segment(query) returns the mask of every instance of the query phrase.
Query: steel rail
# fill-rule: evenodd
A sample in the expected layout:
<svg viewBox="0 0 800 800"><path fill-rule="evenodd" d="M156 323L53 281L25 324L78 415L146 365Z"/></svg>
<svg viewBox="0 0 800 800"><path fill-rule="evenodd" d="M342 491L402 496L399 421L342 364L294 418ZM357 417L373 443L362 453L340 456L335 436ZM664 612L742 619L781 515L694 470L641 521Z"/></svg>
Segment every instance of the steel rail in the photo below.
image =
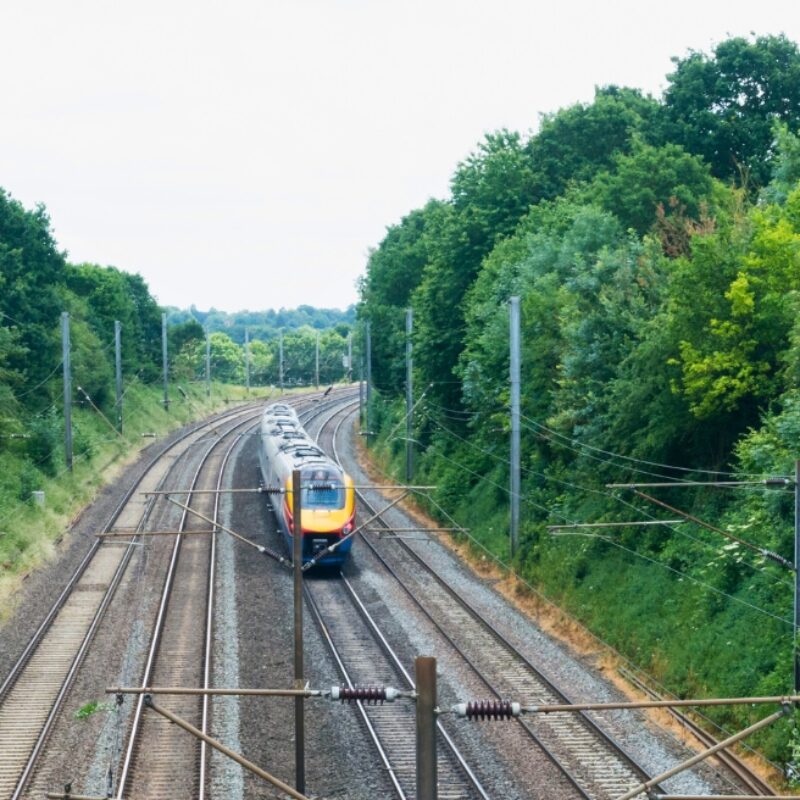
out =
<svg viewBox="0 0 800 800"><path fill-rule="evenodd" d="M155 623L152 630L148 655L143 672L141 685L145 687L150 683L166 619L170 596L173 588L176 569L183 539L183 535L177 534L173 545ZM133 764L136 756L144 706L144 696L140 695L137 699L128 735L128 741L117 785L116 800L122 800L132 773ZM209 445L200 460L190 483L192 489L196 486L210 457L223 441L237 430L251 424L258 414L236 425ZM188 518L188 511L183 509L177 529L183 531Z"/></svg>
<svg viewBox="0 0 800 800"><path fill-rule="evenodd" d="M734 753L726 749L715 754L715 758L720 762L723 768L728 770L755 796L769 797L774 795L774 790ZM673 708L667 708L667 712L683 726L691 732L701 743L707 747L715 746L719 740L709 732L705 730L687 714ZM663 699L660 694L628 670L623 670L621 675L641 691L655 699Z"/></svg>
<svg viewBox="0 0 800 800"><path fill-rule="evenodd" d="M162 596L151 642L151 646L144 672L142 685L146 686L150 680L160 645L179 555L184 535L176 536L167 576L162 591ZM144 697L139 695L128 737L128 744L118 785L116 800L121 800L131 776L144 706ZM213 606L209 599L207 606L205 640L205 653L203 661L204 682L209 680L212 650L209 646L213 635ZM223 440L219 436L207 449L193 477L187 499L188 504L207 460ZM311 419L324 412L326 405L321 410L312 404L316 401L301 396L295 406L301 406L302 412L310 412ZM217 477L217 488L219 488L230 453L245 433L239 433L226 452ZM206 745L201 741L200 774L201 798L205 791L205 755ZM203 723L202 731L206 734L208 721L208 698L204 697L201 711ZM258 422L252 426L253 420L259 420L263 404L259 403L259 412L235 428L251 426L250 430L257 427ZM183 531L190 512L184 508L177 529ZM217 493L214 503L214 523L216 523L220 497ZM210 575L208 584L213 600L213 575ZM215 554L215 536L210 536L212 547ZM329 403L341 402L340 397L330 399ZM232 435L233 429L225 434ZM286 398L290 403L294 398Z"/></svg>
<svg viewBox="0 0 800 800"><path fill-rule="evenodd" d="M364 705L361 701L357 701L356 706L360 716L372 740L397 796L403 800L407 800L396 773L386 752L381 743L377 733L365 710ZM305 598L314 619L335 661L340 674L350 688L355 686L325 624L316 603L304 583L304 592Z"/></svg>
<svg viewBox="0 0 800 800"><path fill-rule="evenodd" d="M504 637L401 538L392 538L392 542L398 544L452 599L508 652L510 656L530 672L533 678L541 683L543 687L565 702L570 702L564 692L557 687ZM417 594L409 587L368 538L362 535L361 538L415 604L493 693L500 697L501 693L483 673L471 657L453 639L433 617ZM650 777L644 768L639 764L605 731L589 715L581 714L582 722L604 745L626 764L633 774L646 780ZM573 772L561 759L524 720L518 719L521 725L543 751L584 798L591 797ZM374 508L362 492L356 492L363 506L374 512ZM346 419L342 419L334 434L333 444L335 457L339 462L339 453L335 442L339 429ZM387 529L392 527L384 522Z"/></svg>
<svg viewBox="0 0 800 800"><path fill-rule="evenodd" d="M416 687L412 677L374 619L369 613L364 603L351 583L340 573L341 581L352 606L363 621L373 640L385 655L391 668L406 685L409 690L414 691ZM460 771L465 776L466 782L482 800L488 800L490 796L486 791L440 720L437 720L437 727L446 751L453 760L456 772ZM344 678L352 688L353 683L345 665L344 660L330 633L308 583L304 587L307 601ZM368 731L400 797L407 797L400 784L395 768L391 766L391 757L380 741L380 735L371 722L363 704L359 701L357 706ZM326 427L338 416L342 416L334 431L334 439L343 421L351 415L352 411L346 407L335 411L322 425L315 438L318 443Z"/></svg>
<svg viewBox="0 0 800 800"><path fill-rule="evenodd" d="M122 555L106 590L83 636L32 748L26 759L10 800L18 800L28 783L59 713L63 702L70 689L91 642L107 610L123 576L134 549L132 543ZM0 694L0 703L4 702L23 675L26 667L53 626L59 613L66 604L81 578L87 571L102 544L102 539L96 539L22 653L4 682ZM182 444L209 425L219 424L220 419L216 416L212 421L199 423L188 429L155 456L123 496L110 516L103 530L109 530L122 513L137 489L164 455ZM153 505L147 503L137 527L142 527L148 518ZM222 415L223 419L246 413L241 407ZM162 478L161 483L172 473L173 464ZM189 442L185 451L189 450L193 443Z"/></svg>
<svg viewBox="0 0 800 800"><path fill-rule="evenodd" d="M207 586L207 609L204 654L203 675L203 689L210 689L213 647L215 586L216 564L216 546L217 536L213 534L210 538L209 572ZM208 745L205 740L201 740L200 747L198 800L205 800L206 766ZM234 440L225 454L219 469L216 486L220 490L229 458L244 434L240 434ZM210 700L209 695L204 695L202 701L200 730L203 734L208 735L209 706ZM215 531L220 511L221 495L217 494L214 499L212 518L215 524Z"/></svg>

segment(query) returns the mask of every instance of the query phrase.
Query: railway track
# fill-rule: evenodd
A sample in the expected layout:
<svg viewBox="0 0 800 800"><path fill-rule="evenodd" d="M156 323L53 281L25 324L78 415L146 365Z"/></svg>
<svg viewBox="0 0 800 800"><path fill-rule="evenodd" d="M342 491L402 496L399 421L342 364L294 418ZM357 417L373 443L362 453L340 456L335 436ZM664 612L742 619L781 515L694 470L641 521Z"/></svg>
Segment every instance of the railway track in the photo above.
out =
<svg viewBox="0 0 800 800"><path fill-rule="evenodd" d="M93 638L111 602L134 552L134 542L121 550L118 546L106 545L99 538L92 545L0 687L0 798L15 800L23 795L52 728ZM141 478L130 487L103 528L105 533L113 527L142 531L150 515L151 505L141 493L158 489L183 455L190 451L194 444L226 420L245 412L237 410L186 432L150 463ZM164 454L173 457L173 463L162 472Z"/></svg>
<svg viewBox="0 0 800 800"><path fill-rule="evenodd" d="M494 627L400 538L385 538L376 543L370 537L360 536L361 540L379 562L395 579L413 602L469 666L493 695L499 699L512 698L526 705L570 702L564 692L554 685L509 642L497 633ZM647 772L630 756L589 715L548 715L534 722L520 718L519 724L571 782L578 796L595 800L612 800L633 785L649 778ZM358 495L363 509L371 516L378 511L361 490ZM336 437L346 417L341 417L332 437L333 456L339 461ZM389 524L382 521L378 523L389 529Z"/></svg>
<svg viewBox="0 0 800 800"><path fill-rule="evenodd" d="M130 541L122 544L97 538L0 686L0 800L13 800L30 795L32 780L48 744L48 740L92 642L140 545L135 532L145 530L155 508L145 493L160 490L204 442L212 442L207 452L218 451L225 426L240 427L247 424L243 419L254 419L259 413L245 407L218 416L186 431L148 464L140 478L131 485L102 529L105 533L113 529L131 531ZM185 551L184 563L202 561L199 553L212 537L194 536ZM198 787L205 784L202 775L198 777ZM336 392L330 402L337 403Z"/></svg>
<svg viewBox="0 0 800 800"><path fill-rule="evenodd" d="M310 578L304 582L305 599L346 684L350 686L384 685L407 690L415 690L414 681L367 610L365 605L351 584L341 576L331 580ZM416 788L416 733L414 708L406 703L372 705L359 702L355 705L376 750L377 755L388 774L397 797L414 798ZM439 796L442 800L477 798L488 800L489 796L440 722L440 740L437 759ZM348 408L335 410L319 427L316 440L330 422L338 416L351 413Z"/></svg>
<svg viewBox="0 0 800 800"><path fill-rule="evenodd" d="M178 536L174 541L141 685L146 686L202 686L209 672L213 591L209 591L213 577L214 536ZM159 716L144 713L144 698L138 695L116 793L118 800L124 797L171 798L176 796L202 798L205 794L205 754L200 742ZM218 494L196 494L197 490L219 488L231 452L243 430L252 426L257 414L240 422L207 448L181 502L217 522ZM165 698L164 706L206 733L208 716L201 698L189 696ZM208 529L210 525L183 509L177 529L186 532Z"/></svg>
<svg viewBox="0 0 800 800"><path fill-rule="evenodd" d="M215 536L177 536L164 583L146 665L140 686L209 686L213 653ZM160 716L145 712L143 696L139 694L129 729L116 797L146 797L150 800L179 797L204 798L207 792L207 747ZM261 415L261 408L258 413L239 424L218 442L212 442L198 468L181 502L217 523L220 509L220 494L197 493L203 489L220 489L231 454L242 436L256 429ZM208 697L179 696L166 698L161 702L165 708L207 734L213 704ZM177 527L182 531L209 529L209 524L184 509ZM302 416L310 420L325 412L328 406L351 402L335 397L316 406L312 402L295 404L309 407Z"/></svg>
<svg viewBox="0 0 800 800"><path fill-rule="evenodd" d="M774 795L774 790L741 760L733 753L727 750L722 750L715 756L721 767L727 770L737 778L753 796L769 797ZM667 709L668 713L684 728L689 731L704 747L709 748L717 744L718 740L696 723L691 717L677 709ZM621 669L620 673L627 681L654 700L662 700L666 698L627 669Z"/></svg>

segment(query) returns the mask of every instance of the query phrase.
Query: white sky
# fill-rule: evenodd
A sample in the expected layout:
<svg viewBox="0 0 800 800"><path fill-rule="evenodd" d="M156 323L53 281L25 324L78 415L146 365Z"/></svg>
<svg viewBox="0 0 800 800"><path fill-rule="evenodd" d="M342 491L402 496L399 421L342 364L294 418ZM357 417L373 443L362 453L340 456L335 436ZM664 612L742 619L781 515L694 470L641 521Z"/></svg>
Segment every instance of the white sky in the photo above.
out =
<svg viewBox="0 0 800 800"><path fill-rule="evenodd" d="M388 226L431 197L445 197L454 168L488 131L504 127L525 132L535 130L539 114L592 98L595 85L620 84L661 94L672 56L710 48L730 35L781 33L800 42L800 13L790 0L673 0L669 3L505 0L370 0L163 0L120 3L113 0L0 0L0 185L27 206L45 202L59 243L73 261L89 261L143 274L161 304L230 310L297 306L345 307L356 300L355 282Z"/></svg>

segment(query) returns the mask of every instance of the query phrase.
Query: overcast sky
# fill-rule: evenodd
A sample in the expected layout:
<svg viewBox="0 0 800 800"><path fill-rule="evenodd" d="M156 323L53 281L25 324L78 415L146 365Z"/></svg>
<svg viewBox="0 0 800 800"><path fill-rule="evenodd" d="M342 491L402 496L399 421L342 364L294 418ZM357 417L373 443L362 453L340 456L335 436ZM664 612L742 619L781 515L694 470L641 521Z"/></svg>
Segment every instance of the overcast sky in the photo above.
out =
<svg viewBox="0 0 800 800"><path fill-rule="evenodd" d="M73 262L88 261L142 274L161 304L229 310L292 307L301 304L342 308L356 301L356 281L387 227L431 197L446 197L452 171L486 133L502 127L534 132L540 114L592 98L595 85L628 85L660 96L673 57L691 49L707 51L730 35L781 33L800 41L800 16L795 2L672 0L668 3L506 0L471 2L467 0L227 0L141 0L125 3L108 0L5 0L0 7L0 186L28 207L43 201L50 213L57 240Z"/></svg>

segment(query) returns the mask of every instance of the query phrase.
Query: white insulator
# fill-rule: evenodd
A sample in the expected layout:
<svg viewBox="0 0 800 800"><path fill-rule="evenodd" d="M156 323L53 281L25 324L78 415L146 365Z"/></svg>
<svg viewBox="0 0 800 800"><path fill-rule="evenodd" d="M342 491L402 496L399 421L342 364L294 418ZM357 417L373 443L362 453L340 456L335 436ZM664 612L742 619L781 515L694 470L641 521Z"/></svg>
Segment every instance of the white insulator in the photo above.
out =
<svg viewBox="0 0 800 800"><path fill-rule="evenodd" d="M332 700L339 700L340 698L340 687L338 686L332 686L330 695Z"/></svg>
<svg viewBox="0 0 800 800"><path fill-rule="evenodd" d="M392 687L388 686L385 689L386 696L385 699L388 702L393 702L400 696L400 692L396 689Z"/></svg>
<svg viewBox="0 0 800 800"><path fill-rule="evenodd" d="M452 707L452 710L457 716L462 717L467 717L467 703L460 703L456 704Z"/></svg>
<svg viewBox="0 0 800 800"><path fill-rule="evenodd" d="M512 702L511 705L512 712L512 716L516 717L520 716L521 712L521 704L517 702Z"/></svg>

